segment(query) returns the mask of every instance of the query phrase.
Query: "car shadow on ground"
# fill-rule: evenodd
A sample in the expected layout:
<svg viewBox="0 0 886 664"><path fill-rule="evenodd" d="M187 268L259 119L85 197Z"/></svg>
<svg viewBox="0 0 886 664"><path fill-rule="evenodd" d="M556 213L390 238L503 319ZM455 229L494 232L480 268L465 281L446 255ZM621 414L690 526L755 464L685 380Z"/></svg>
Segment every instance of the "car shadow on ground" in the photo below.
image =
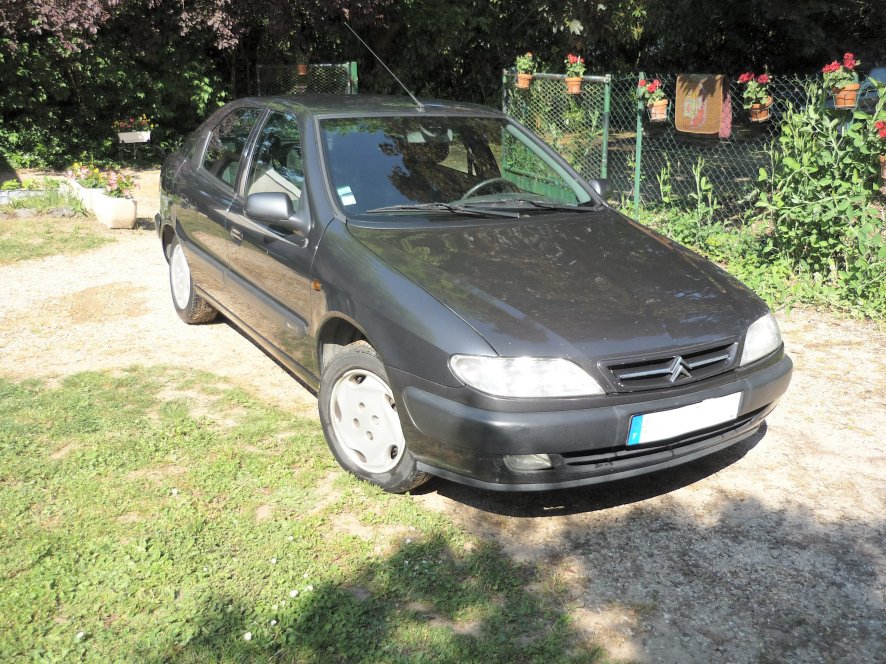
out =
<svg viewBox="0 0 886 664"><path fill-rule="evenodd" d="M584 487L542 492L495 492L458 484L437 477L413 492L419 495L435 492L439 495L482 511L490 512L503 516L532 518L547 516L560 516L592 512L643 501L663 495L705 479L740 460L766 436L767 426L765 422L760 429L752 436L720 452L681 466L637 477Z"/></svg>

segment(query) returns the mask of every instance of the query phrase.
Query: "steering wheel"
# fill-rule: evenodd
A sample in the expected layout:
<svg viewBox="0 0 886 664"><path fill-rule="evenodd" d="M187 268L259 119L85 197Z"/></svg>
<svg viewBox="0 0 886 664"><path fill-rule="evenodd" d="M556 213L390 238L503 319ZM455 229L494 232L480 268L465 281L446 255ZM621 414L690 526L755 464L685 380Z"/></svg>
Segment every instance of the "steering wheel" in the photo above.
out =
<svg viewBox="0 0 886 664"><path fill-rule="evenodd" d="M520 191L519 187L507 179L500 177L494 177L481 181L473 186L463 195L463 199L469 198L477 194L478 191L491 185L497 183L502 183L508 186L511 192L516 192Z"/></svg>

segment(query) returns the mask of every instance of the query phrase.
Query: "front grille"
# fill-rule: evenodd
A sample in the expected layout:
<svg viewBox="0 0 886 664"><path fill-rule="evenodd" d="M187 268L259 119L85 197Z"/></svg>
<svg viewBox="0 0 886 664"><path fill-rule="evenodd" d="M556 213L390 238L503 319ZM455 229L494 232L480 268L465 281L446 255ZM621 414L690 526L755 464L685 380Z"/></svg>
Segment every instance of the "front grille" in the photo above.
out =
<svg viewBox="0 0 886 664"><path fill-rule="evenodd" d="M738 345L737 341L729 341L713 345L655 357L613 361L604 364L604 370L616 392L632 392L677 386L702 380L732 370L735 361Z"/></svg>

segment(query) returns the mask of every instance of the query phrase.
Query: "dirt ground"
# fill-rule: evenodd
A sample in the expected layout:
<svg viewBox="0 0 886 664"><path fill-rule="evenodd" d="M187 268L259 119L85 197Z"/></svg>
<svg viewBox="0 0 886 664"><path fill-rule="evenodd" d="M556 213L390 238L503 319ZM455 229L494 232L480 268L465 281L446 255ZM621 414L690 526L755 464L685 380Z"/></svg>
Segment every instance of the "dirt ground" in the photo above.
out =
<svg viewBox="0 0 886 664"><path fill-rule="evenodd" d="M669 473L587 489L539 494L493 494L434 479L409 499L448 514L477 536L497 541L513 558L538 566L537 591L555 596L576 630L604 646L611 657L641 662L885 662L886 654L886 334L873 325L809 311L777 314L796 371L791 387L759 436L724 453ZM170 365L214 372L289 411L316 417L316 399L228 323L186 327L177 317L170 303L165 262L150 222L157 207L157 173L141 173L140 230L114 232L119 241L77 257L58 256L0 267L0 373L6 376L55 378L76 372L142 365Z"/></svg>

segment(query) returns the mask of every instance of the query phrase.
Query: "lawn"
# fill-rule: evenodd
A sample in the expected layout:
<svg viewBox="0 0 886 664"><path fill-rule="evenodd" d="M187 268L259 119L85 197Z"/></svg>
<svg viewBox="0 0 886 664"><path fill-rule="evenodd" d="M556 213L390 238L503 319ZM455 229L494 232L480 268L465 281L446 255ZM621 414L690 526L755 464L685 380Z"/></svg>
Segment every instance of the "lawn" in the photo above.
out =
<svg viewBox="0 0 886 664"><path fill-rule="evenodd" d="M77 374L57 383L0 381L0 633L0 661L97 661L498 662L598 661L606 658L598 647L575 636L540 568L515 564L493 546L469 536L446 517L417 505L409 496L391 496L340 471L332 463L318 423L271 408L215 376L182 371L133 368L122 372Z"/></svg>

